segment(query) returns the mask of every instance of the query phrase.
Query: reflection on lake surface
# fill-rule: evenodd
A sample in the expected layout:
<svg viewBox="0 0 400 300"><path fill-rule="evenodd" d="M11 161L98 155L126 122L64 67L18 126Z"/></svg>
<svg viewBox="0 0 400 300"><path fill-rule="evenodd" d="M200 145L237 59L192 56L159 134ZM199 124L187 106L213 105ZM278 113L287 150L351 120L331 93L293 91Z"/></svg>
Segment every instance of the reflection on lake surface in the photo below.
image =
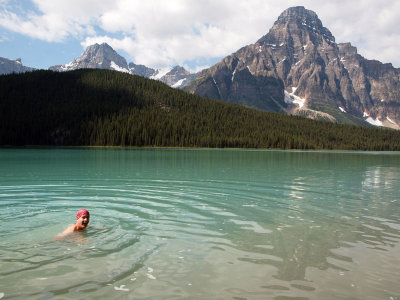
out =
<svg viewBox="0 0 400 300"><path fill-rule="evenodd" d="M400 299L400 153L316 152L217 150L127 149L0 149L0 298L9 299L99 299L387 299ZM53 238L75 220L75 212L83 206L92 212L90 227L86 232L74 234L62 241Z"/></svg>

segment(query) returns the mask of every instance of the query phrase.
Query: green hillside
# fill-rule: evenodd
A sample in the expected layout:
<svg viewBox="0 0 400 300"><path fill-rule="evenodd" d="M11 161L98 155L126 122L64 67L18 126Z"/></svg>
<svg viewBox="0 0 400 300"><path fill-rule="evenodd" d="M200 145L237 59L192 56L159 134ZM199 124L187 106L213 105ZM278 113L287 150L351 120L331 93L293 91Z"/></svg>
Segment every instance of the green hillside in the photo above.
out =
<svg viewBox="0 0 400 300"><path fill-rule="evenodd" d="M400 150L400 131L342 125L273 113L252 110L238 105L202 98L167 86L160 82L118 72L103 70L79 70L62 73L44 71L0 76L0 145L19 146L23 145L106 146L151 146L206 147L270 148L291 149L336 149L359 150Z"/></svg>

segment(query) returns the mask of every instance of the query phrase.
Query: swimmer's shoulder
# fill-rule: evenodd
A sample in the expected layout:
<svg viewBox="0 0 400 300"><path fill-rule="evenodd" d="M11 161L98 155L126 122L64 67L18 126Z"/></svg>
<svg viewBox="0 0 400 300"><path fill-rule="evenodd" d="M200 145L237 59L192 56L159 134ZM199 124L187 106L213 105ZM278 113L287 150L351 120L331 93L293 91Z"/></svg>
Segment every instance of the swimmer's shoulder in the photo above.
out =
<svg viewBox="0 0 400 300"><path fill-rule="evenodd" d="M75 226L76 225L72 224L70 225L61 233L60 233L55 237L60 238L61 238L66 236L74 232L75 230Z"/></svg>

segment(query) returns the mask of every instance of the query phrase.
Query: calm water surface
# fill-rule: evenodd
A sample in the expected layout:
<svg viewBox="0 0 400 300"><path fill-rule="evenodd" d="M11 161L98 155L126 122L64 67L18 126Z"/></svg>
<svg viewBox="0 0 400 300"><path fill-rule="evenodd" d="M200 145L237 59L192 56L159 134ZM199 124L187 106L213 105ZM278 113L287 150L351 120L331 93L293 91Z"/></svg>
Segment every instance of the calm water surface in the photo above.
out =
<svg viewBox="0 0 400 300"><path fill-rule="evenodd" d="M400 299L400 153L246 151L232 150L55 149L0 149L0 298L7 299L312 299ZM90 229L57 241L54 236L75 221L76 211L83 206L91 211Z"/></svg>

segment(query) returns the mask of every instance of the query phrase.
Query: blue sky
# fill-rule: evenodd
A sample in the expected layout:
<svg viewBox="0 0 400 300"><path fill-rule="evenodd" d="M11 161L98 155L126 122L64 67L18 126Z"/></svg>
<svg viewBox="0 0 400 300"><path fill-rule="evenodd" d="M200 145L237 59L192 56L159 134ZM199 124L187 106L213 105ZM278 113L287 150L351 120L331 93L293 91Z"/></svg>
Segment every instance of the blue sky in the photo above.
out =
<svg viewBox="0 0 400 300"><path fill-rule="evenodd" d="M83 53L85 47L92 44L106 42L130 62L160 68L180 64L193 72L211 65L242 47L255 42L269 30L282 11L289 7L301 5L316 12L324 25L332 32L338 42L350 42L357 47L360 54L369 59L377 59L383 62L391 62L396 67L400 67L400 17L400 0L339 0L331 1L309 0L167 0L32 0L0 0L0 56L12 59L21 58L24 65L37 68L47 68L53 65L68 63Z"/></svg>

